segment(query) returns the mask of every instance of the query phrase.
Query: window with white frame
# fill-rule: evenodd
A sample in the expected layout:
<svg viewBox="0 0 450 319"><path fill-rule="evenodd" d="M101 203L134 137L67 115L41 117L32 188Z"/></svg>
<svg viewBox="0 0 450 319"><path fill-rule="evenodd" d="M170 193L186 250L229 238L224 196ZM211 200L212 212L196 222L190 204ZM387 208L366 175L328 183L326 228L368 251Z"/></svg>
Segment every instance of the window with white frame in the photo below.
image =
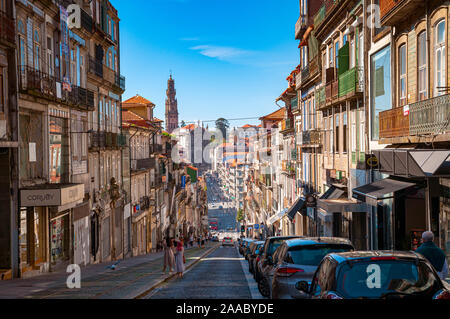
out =
<svg viewBox="0 0 450 319"><path fill-rule="evenodd" d="M435 96L443 95L445 91L447 72L446 71L446 44L445 29L446 25L445 24L445 20L442 20L436 24L435 31L435 92Z"/></svg>
<svg viewBox="0 0 450 319"><path fill-rule="evenodd" d="M417 47L418 61L418 88L419 100L423 100L427 98L427 61L426 38L426 32L424 31L418 35L418 41Z"/></svg>
<svg viewBox="0 0 450 319"><path fill-rule="evenodd" d="M398 55L399 59L398 63L399 69L399 87L398 85L399 90L398 95L399 93L399 106L404 106L406 103L406 44L404 44L399 47L399 51Z"/></svg>
<svg viewBox="0 0 450 319"><path fill-rule="evenodd" d="M357 145L357 136L356 117L357 111L354 109L353 109L350 114L351 118L351 150L352 152L356 152Z"/></svg>

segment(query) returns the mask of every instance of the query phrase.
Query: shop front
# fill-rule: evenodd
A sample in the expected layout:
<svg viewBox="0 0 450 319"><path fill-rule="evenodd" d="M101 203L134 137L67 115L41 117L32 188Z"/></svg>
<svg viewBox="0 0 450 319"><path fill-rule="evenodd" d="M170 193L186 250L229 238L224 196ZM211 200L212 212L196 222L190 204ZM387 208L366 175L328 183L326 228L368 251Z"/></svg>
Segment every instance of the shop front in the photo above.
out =
<svg viewBox="0 0 450 319"><path fill-rule="evenodd" d="M148 210L141 210L139 205L135 205L133 208L132 222L133 238L132 242L133 256L143 255L147 253L147 226Z"/></svg>
<svg viewBox="0 0 450 319"><path fill-rule="evenodd" d="M84 184L46 184L33 187L21 189L20 194L20 252L21 274L22 277L32 276L44 272L56 270L74 261L74 241L73 235L74 208L78 205L82 203L84 196Z"/></svg>
<svg viewBox="0 0 450 319"><path fill-rule="evenodd" d="M445 210L442 204L442 195L440 181L450 175L450 150L392 149L387 149L379 151L373 151L379 165L376 170L390 177L353 189L354 198L366 203L372 207L376 233L373 237L377 249L416 250L420 244L421 235L424 231L431 230L435 235L436 243L445 249L444 244L440 238L442 238L442 222L445 218Z"/></svg>
<svg viewBox="0 0 450 319"><path fill-rule="evenodd" d="M86 202L78 206L73 209L73 217L74 239L74 263L81 266L85 266L90 263L90 213L89 202Z"/></svg>

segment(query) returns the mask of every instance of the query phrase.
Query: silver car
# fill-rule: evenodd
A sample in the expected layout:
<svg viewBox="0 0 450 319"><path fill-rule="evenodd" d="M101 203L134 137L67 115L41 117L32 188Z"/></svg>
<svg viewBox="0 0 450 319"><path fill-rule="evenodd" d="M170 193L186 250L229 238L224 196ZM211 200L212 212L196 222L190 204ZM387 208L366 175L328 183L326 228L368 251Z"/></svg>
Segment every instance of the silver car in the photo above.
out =
<svg viewBox="0 0 450 319"><path fill-rule="evenodd" d="M296 289L296 283L300 281L305 281L310 283L320 263L324 257L330 253L336 253L352 251L355 249L352 244L348 239L338 238L303 238L285 241L276 251L277 261L274 265L271 295L271 299L297 299L308 298L305 294Z"/></svg>

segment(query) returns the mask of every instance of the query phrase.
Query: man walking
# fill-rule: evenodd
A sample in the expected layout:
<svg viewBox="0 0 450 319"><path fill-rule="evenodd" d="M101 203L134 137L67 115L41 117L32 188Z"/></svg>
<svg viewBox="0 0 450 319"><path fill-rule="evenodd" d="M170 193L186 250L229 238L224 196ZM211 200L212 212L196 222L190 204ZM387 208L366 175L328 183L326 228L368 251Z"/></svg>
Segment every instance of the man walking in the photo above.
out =
<svg viewBox="0 0 450 319"><path fill-rule="evenodd" d="M423 244L415 251L422 255L431 263L438 273L439 277L443 280L447 279L448 271L448 265L445 254L440 248L435 245L433 241L434 239L434 235L431 231L423 232L422 238Z"/></svg>

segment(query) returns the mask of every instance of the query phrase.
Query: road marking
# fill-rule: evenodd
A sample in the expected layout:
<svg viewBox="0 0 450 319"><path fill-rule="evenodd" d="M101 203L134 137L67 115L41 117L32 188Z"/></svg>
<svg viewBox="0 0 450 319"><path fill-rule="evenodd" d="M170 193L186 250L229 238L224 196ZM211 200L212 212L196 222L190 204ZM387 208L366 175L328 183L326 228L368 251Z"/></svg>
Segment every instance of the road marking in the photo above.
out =
<svg viewBox="0 0 450 319"><path fill-rule="evenodd" d="M246 262L245 258L241 257L240 260L241 266L247 281L250 292L252 296L252 299L268 299L261 295L258 289L258 286L252 275L248 270L248 265ZM237 247L236 248L236 249L239 256L239 251Z"/></svg>

